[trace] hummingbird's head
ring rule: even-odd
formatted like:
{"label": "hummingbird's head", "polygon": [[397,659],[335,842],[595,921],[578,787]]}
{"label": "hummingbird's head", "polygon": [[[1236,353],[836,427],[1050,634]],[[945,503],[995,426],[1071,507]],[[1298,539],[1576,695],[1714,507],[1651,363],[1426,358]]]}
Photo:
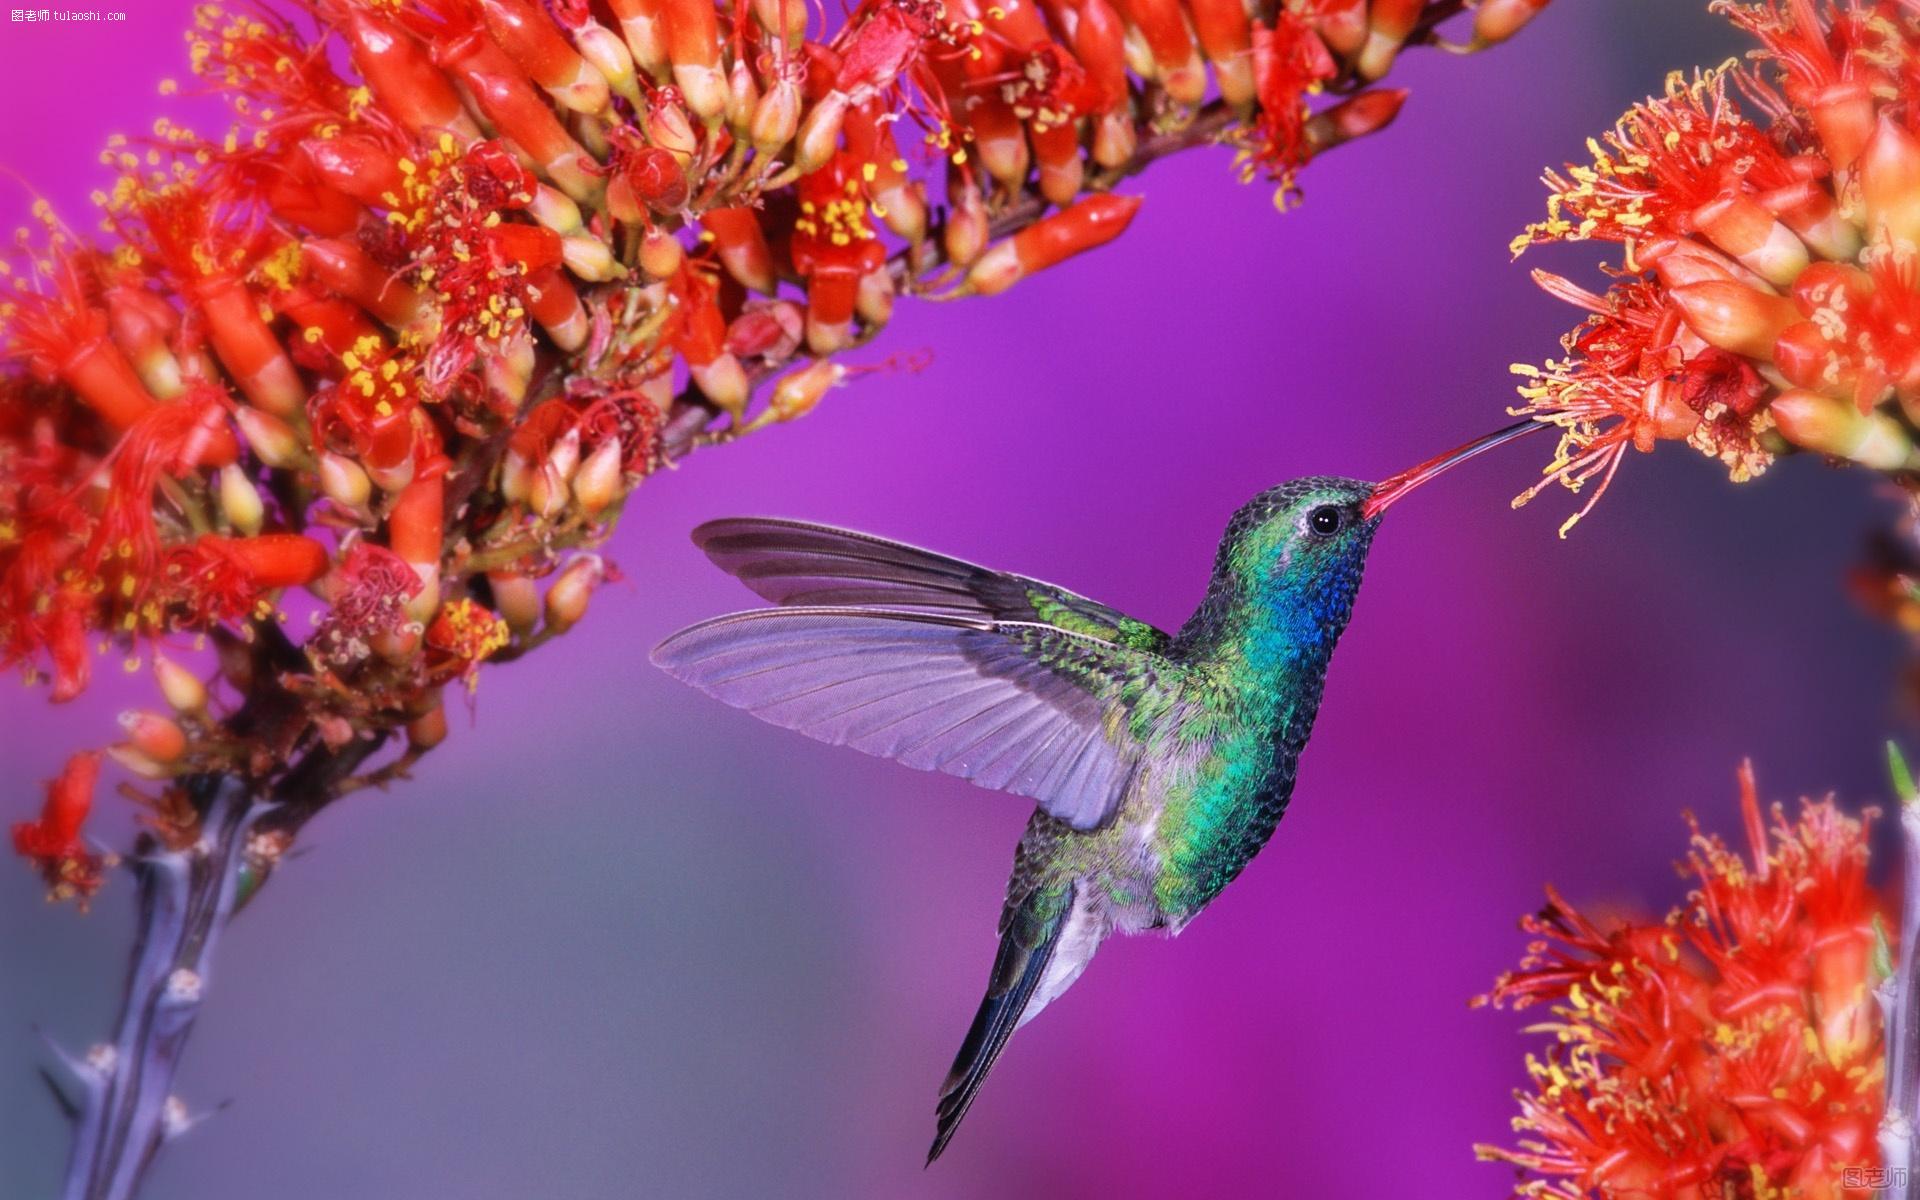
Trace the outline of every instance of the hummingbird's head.
{"label": "hummingbird's head", "polygon": [[1203,623],[1210,620],[1248,632],[1266,628],[1280,635],[1287,644],[1304,650],[1323,645],[1328,652],[1347,622],[1379,520],[1364,511],[1375,485],[1364,481],[1318,475],[1292,481],[1258,494],[1235,514],[1224,533]]}
{"label": "hummingbird's head", "polygon": [[1527,421],[1499,430],[1377,483],[1330,476],[1300,478],[1261,493],[1235,513],[1222,540],[1208,601],[1195,616],[1195,630],[1237,630],[1248,634],[1273,633],[1278,644],[1327,655],[1347,623],[1373,539],[1387,509],[1424,483],[1465,460],[1543,426]]}

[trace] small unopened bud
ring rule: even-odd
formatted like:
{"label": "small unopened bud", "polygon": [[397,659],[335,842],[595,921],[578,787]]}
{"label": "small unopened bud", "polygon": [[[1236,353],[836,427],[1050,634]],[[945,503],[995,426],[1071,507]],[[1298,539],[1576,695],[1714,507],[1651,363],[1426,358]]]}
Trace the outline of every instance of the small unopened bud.
{"label": "small unopened bud", "polygon": [[588,456],[573,477],[572,491],[581,508],[590,516],[597,516],[624,494],[623,450],[618,437],[609,437]]}
{"label": "small unopened bud", "polygon": [[185,752],[187,745],[186,735],[178,723],[171,718],[147,711],[132,710],[120,714],[119,723],[128,735],[129,745],[157,763],[171,763],[178,760]]}
{"label": "small unopened bud", "polygon": [[793,420],[811,411],[828,391],[844,382],[847,375],[846,368],[828,359],[819,359],[803,369],[784,375],[775,386],[767,408],[756,421],[756,425]]}
{"label": "small unopened bud", "polygon": [[583,228],[582,215],[577,203],[564,193],[547,184],[538,184],[526,211],[536,223],[564,237],[581,232]]}
{"label": "small unopened bud", "polygon": [[1769,407],[1781,435],[1795,444],[1814,451],[1855,461],[1874,470],[1893,471],[1914,468],[1917,464],[1913,441],[1894,417],[1877,410],[1862,414],[1854,403],[1800,388],[1775,396]]}
{"label": "small unopened bud", "polygon": [[885,326],[890,320],[894,309],[895,289],[891,272],[884,265],[861,276],[856,295],[856,310],[864,323],[871,327]]}
{"label": "small unopened bud", "polygon": [[321,490],[334,502],[350,509],[363,509],[371,497],[371,482],[365,470],[355,460],[334,452],[324,452],[320,457],[317,471]]}
{"label": "small unopened bud", "polygon": [[599,71],[613,91],[626,99],[638,109],[643,106],[644,100],[638,89],[633,59],[625,43],[611,30],[589,17],[573,31],[574,42],[581,55]]}
{"label": "small unopened bud", "polygon": [[728,98],[726,112],[727,124],[735,136],[748,134],[760,95],[758,86],[744,56],[735,57],[728,79]]}
{"label": "small unopened bud", "polygon": [[798,129],[801,100],[798,84],[790,80],[780,79],[757,100],[749,126],[748,135],[757,153],[770,157],[778,154],[794,137]]}
{"label": "small unopened bud", "polygon": [[[684,170],[690,166],[699,148],[699,142],[683,108],[675,102],[656,103],[649,108],[647,120],[649,138],[653,144],[667,150]],[[722,104],[724,104],[724,85],[722,84]]]}
{"label": "small unopened bud", "polygon": [[293,427],[280,417],[243,403],[235,408],[234,419],[255,457],[268,467],[278,469],[296,465],[305,457],[300,441]]}
{"label": "small unopened bud", "polygon": [[706,365],[690,365],[690,374],[697,387],[715,406],[737,418],[745,409],[751,396],[751,385],[738,359],[730,353],[722,353]]}
{"label": "small unopened bud", "polygon": [[208,701],[208,695],[204,684],[192,671],[157,652],[154,659],[154,676],[162,697],[176,712],[189,717],[197,717],[204,714]]}
{"label": "small unopened bud", "polygon": [[1473,30],[1473,47],[1481,48],[1501,43],[1511,38],[1546,7],[1549,0],[1483,0],[1476,13]]}
{"label": "small unopened bud", "polygon": [[1361,78],[1375,80],[1385,75],[1408,37],[1416,27],[1425,8],[1425,0],[1371,0],[1368,9],[1368,33],[1356,65]]}
{"label": "small unopened bud", "polygon": [[427,751],[442,743],[448,735],[449,727],[444,705],[437,702],[433,708],[409,721],[406,730],[410,746],[417,751]]}
{"label": "small unopened bud", "polygon": [[1103,112],[1095,119],[1092,155],[1094,162],[1109,169],[1116,169],[1130,162],[1137,150],[1138,135],[1129,103],[1123,101],[1118,111]]}
{"label": "small unopened bud", "polygon": [[985,250],[989,235],[988,219],[979,189],[971,184],[961,184],[954,189],[951,206],[945,229],[944,244],[948,260],[958,266],[971,266]]}
{"label": "small unopened bud", "polygon": [[532,579],[523,573],[511,571],[490,572],[487,576],[495,608],[511,630],[518,634],[528,633],[537,623],[541,614],[541,597],[537,586]]}
{"label": "small unopened bud", "polygon": [[1809,264],[1809,256],[1805,244],[1750,195],[1730,193],[1694,209],[1692,216],[1695,223],[1718,247],[1773,284],[1783,286],[1792,283]]}
{"label": "small unopened bud", "polygon": [[648,229],[642,240],[639,255],[640,267],[650,277],[656,279],[669,279],[678,272],[684,259],[684,249],[678,238],[671,232],[656,226]]}
{"label": "small unopened bud", "polygon": [[527,503],[530,498],[534,472],[526,458],[510,447],[502,457],[501,466],[500,491],[503,498],[512,503]]}
{"label": "small unopened bud", "polygon": [[1393,122],[1400,112],[1409,93],[1405,88],[1378,88],[1362,92],[1312,117],[1306,124],[1306,136],[1316,151],[1324,150],[1380,131]]}
{"label": "small unopened bud", "polygon": [[624,272],[614,258],[610,247],[598,237],[584,233],[566,237],[562,242],[562,255],[565,265],[574,275],[591,282],[603,282],[620,277]]}
{"label": "small unopened bud", "polygon": [[826,93],[805,115],[798,130],[793,167],[800,174],[808,174],[820,168],[831,158],[838,144],[840,131],[849,105],[849,98],[846,93],[836,90]]}
{"label": "small unopened bud", "polygon": [[585,616],[593,591],[605,577],[605,564],[599,556],[590,554],[577,557],[562,570],[547,592],[544,605],[547,625],[555,634],[566,633]]}
{"label": "small unopened bud", "polygon": [[218,477],[218,492],[222,513],[233,528],[244,535],[251,536],[260,532],[264,517],[264,506],[260,495],[244,469],[237,464],[230,464],[220,469]]}
{"label": "small unopened bud", "polygon": [[1907,130],[1902,120],[1884,110],[1861,159],[1859,179],[1870,233],[1890,238],[1894,248],[1920,248],[1920,140]]}
{"label": "small unopened bud", "polygon": [[140,778],[157,781],[171,778],[173,773],[170,769],[131,745],[122,743],[107,747],[107,754],[126,771]]}

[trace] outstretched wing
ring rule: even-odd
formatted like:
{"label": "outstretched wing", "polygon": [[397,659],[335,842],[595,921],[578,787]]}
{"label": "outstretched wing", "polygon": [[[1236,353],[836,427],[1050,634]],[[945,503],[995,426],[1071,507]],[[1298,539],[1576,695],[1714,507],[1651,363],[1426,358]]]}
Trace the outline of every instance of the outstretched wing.
{"label": "outstretched wing", "polygon": [[935,610],[997,621],[1038,623],[1142,651],[1159,652],[1171,641],[1168,634],[1095,601],[1044,582],[986,568],[919,548],[840,528],[775,518],[740,517],[710,521],[694,529],[692,539],[719,567],[738,578],[764,599],[779,606],[873,606]]}
{"label": "outstretched wing", "polygon": [[1155,655],[1049,625],[914,611],[833,607],[762,609],[718,618],[678,631],[655,648],[652,661],[679,679],[776,725],[921,769],[957,775],[985,787],[1034,798],[1048,813],[1080,830],[1098,827],[1115,811],[1139,762],[1140,748],[1128,731],[1128,716],[1141,697],[1158,694],[1163,675],[1178,668]]}

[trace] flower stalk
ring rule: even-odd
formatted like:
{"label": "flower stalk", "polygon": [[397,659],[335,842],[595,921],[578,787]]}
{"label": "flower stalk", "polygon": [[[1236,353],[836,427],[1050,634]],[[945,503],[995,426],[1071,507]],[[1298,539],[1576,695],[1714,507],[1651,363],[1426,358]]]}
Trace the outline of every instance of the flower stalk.
{"label": "flower stalk", "polygon": [[1888,1200],[1909,1200],[1915,1194],[1914,1161],[1915,1121],[1920,1112],[1920,792],[1897,745],[1888,743],[1889,767],[1902,830],[1904,871],[1898,957],[1889,974],[1876,987],[1885,1027],[1887,1096],[1886,1112],[1877,1133],[1887,1183],[1880,1194]]}

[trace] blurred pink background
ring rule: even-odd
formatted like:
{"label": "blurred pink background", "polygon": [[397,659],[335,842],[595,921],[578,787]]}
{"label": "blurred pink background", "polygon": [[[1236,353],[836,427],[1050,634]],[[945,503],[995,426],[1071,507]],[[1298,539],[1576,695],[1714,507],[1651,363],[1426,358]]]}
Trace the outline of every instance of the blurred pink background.
{"label": "blurred pink background", "polygon": [[[1769,798],[1836,788],[1860,803],[1883,798],[1879,744],[1904,726],[1892,700],[1895,641],[1849,605],[1841,578],[1880,506],[1866,479],[1795,461],[1745,487],[1680,449],[1630,461],[1598,513],[1561,543],[1562,494],[1510,513],[1549,447],[1529,442],[1476,463],[1398,510],[1382,534],[1288,818],[1249,873],[1179,941],[1113,941],[1075,991],[1017,1037],[946,1159],[922,1171],[936,1090],[986,980],[1001,889],[1026,803],[818,745],[681,690],[646,664],[647,648],[675,627],[749,602],[686,543],[693,523],[736,512],[796,515],[868,529],[1063,583],[1170,626],[1196,603],[1224,520],[1250,493],[1300,473],[1383,475],[1504,420],[1510,361],[1549,355],[1572,314],[1535,292],[1505,243],[1542,206],[1537,169],[1572,155],[1672,67],[1718,61],[1738,47],[1693,0],[1561,0],[1513,45],[1474,60],[1410,53],[1396,74],[1415,94],[1395,129],[1310,167],[1305,208],[1278,216],[1265,188],[1236,185],[1225,152],[1190,153],[1136,182],[1148,201],[1124,241],[984,302],[906,305],[876,352],[931,350],[924,373],[869,376],[803,421],[650,480],[610,549],[631,581],[603,592],[584,626],[523,664],[485,672],[474,715],[406,786],[331,811],[230,936],[180,1084],[194,1106],[233,1105],[161,1158],[148,1198],[715,1196],[1505,1195],[1510,1174],[1472,1160],[1472,1142],[1504,1139],[1525,1049],[1519,1019],[1466,1006],[1521,950],[1514,922],[1551,878],[1579,903],[1665,906],[1679,897],[1684,808],[1733,833],[1733,766],[1752,753]],[[107,0],[129,8],[125,24],[0,26],[0,159],[82,225],[103,139],[184,107],[153,90],[184,67],[185,0]],[[65,1135],[32,1070],[46,1059],[32,1028],[80,1048],[107,1029],[130,932],[130,886],[116,878],[90,917],[44,906],[26,868],[0,862],[0,1195],[51,1195]],[[114,711],[149,695],[109,659],[91,696],[62,710],[10,685],[0,728],[7,819],[26,813],[68,750],[110,739]],[[1579,276],[1589,256],[1547,252],[1536,261]],[[10,182],[0,208],[17,224],[28,198]]]}

